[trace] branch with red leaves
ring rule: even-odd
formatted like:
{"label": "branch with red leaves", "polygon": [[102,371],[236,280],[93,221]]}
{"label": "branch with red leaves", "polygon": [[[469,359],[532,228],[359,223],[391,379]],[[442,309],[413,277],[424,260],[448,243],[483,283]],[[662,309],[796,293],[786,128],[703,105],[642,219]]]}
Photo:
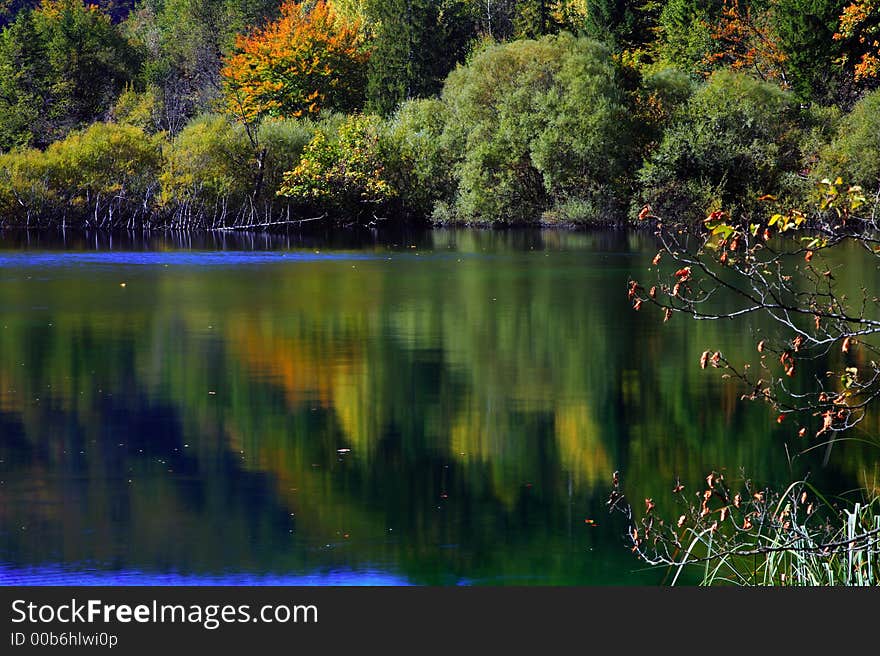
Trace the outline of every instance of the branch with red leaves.
{"label": "branch with red leaves", "polygon": [[822,438],[826,451],[826,462],[835,438],[859,424],[880,394],[880,365],[875,358],[880,354],[880,291],[862,286],[857,295],[849,295],[837,278],[844,261],[837,254],[843,250],[851,261],[853,247],[880,261],[880,223],[878,198],[868,199],[861,187],[846,187],[841,180],[818,183],[810,209],[786,207],[773,196],[761,197],[767,210],[762,216],[733,216],[721,210],[710,213],[700,226],[661,220],[646,205],[638,218],[655,222],[660,249],[650,267],[656,281],[648,286],[630,279],[627,293],[635,311],[649,304],[662,312],[664,323],[677,313],[699,320],[737,319],[760,315],[778,330],[756,340],[756,362],[733,363],[716,345],[702,353],[699,366],[724,369],[724,376],[741,382],[744,400],[761,400],[770,404],[779,423],[791,419],[798,437]]}

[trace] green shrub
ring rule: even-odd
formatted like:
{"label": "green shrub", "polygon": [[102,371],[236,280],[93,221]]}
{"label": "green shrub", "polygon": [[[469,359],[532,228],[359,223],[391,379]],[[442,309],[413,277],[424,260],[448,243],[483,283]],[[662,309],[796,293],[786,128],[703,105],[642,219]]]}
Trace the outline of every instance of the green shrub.
{"label": "green shrub", "polygon": [[731,71],[719,71],[712,75],[676,113],[660,144],[639,173],[643,194],[639,202],[650,202],[658,215],[700,216],[713,201],[729,209],[750,207],[759,195],[789,192],[798,187],[797,175],[801,165],[799,110],[792,96],[773,85]]}
{"label": "green shrub", "polygon": [[859,184],[872,193],[880,189],[880,89],[866,96],[855,105],[851,113],[844,117],[834,139],[821,153],[821,158],[817,171],[820,177],[835,177],[839,175],[852,184]]}
{"label": "green shrub", "polygon": [[377,211],[383,211],[397,194],[386,178],[384,163],[387,159],[387,146],[381,132],[381,118],[374,116],[354,115],[349,117],[335,130],[326,125],[320,126],[305,149],[297,166],[284,174],[279,194],[304,204],[316,211],[330,214],[337,218],[358,220]]}
{"label": "green shrub", "polygon": [[69,134],[65,139],[53,143],[44,152],[35,149],[17,150],[0,156],[0,213],[7,222],[27,225],[78,222],[106,227],[135,224],[150,218],[161,162],[160,137],[146,135],[140,128],[98,122],[85,130]]}
{"label": "green shrub", "polygon": [[404,102],[395,114],[381,128],[388,147],[387,175],[392,184],[399,192],[400,211],[407,215],[422,218],[430,216],[437,203],[450,200],[456,188],[451,165],[453,157],[442,138],[447,119],[447,110],[443,102],[437,99],[421,99]]}
{"label": "green shrub", "polygon": [[688,101],[696,90],[696,86],[690,76],[678,69],[672,68],[663,68],[645,75],[641,85],[643,91],[655,98],[663,117],[671,117],[674,112]]}
{"label": "green shrub", "polygon": [[646,154],[656,148],[664,133],[675,115],[690,98],[696,89],[696,85],[690,76],[676,68],[661,68],[652,72],[646,72],[641,79],[635,96],[643,144]]}
{"label": "green shrub", "polygon": [[148,133],[153,133],[160,130],[162,111],[160,99],[160,90],[152,86],[143,91],[135,91],[131,86],[120,94],[110,111],[110,118],[113,122],[123,125],[129,125],[137,127]]}
{"label": "green shrub", "polygon": [[534,221],[557,203],[580,197],[592,197],[599,188],[618,189],[631,169],[638,148],[634,118],[620,79],[620,72],[608,49],[599,43],[565,34],[537,40],[523,40],[501,45],[491,45],[474,55],[467,66],[457,68],[447,80],[442,97],[449,113],[444,138],[457,158],[452,162],[458,191],[450,206],[456,219],[467,222]]}
{"label": "green shrub", "polygon": [[255,153],[243,127],[232,123],[220,115],[203,115],[193,120],[172,140],[167,143],[165,150],[165,166],[161,176],[163,204],[170,210],[185,208],[188,215],[199,214],[215,217],[224,217],[229,210],[239,208],[245,204],[254,185]]}
{"label": "green shrub", "polygon": [[[316,124],[310,119],[265,119],[249,133],[244,126],[220,115],[203,115],[193,120],[165,147],[165,168],[161,176],[163,201],[167,211],[204,224],[217,225],[245,221],[268,220],[288,203],[277,194],[282,185],[284,174],[299,163],[301,155],[316,130]],[[334,125],[340,120],[336,115],[325,118],[323,124]]]}
{"label": "green shrub", "polygon": [[[269,119],[264,120],[260,125],[257,132],[257,140],[260,148],[265,150],[264,172],[259,201],[264,204],[278,204],[280,200],[277,193],[281,188],[283,182],[284,174],[297,166],[306,147],[315,134],[318,124],[310,119]],[[341,115],[331,115],[324,118],[322,125],[337,124]]]}

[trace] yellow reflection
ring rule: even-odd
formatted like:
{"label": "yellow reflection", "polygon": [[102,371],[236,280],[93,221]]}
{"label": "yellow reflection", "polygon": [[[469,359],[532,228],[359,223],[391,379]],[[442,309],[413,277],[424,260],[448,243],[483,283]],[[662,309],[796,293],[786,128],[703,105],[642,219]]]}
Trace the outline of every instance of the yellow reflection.
{"label": "yellow reflection", "polygon": [[586,403],[581,402],[562,405],[555,410],[555,433],[559,448],[562,467],[572,473],[575,483],[591,486],[606,482],[612,469],[609,457],[601,438],[599,426]]}

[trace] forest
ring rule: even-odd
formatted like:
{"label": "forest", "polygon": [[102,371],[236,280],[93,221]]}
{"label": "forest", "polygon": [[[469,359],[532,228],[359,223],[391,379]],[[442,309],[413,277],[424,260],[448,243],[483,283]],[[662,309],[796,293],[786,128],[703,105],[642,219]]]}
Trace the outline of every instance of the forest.
{"label": "forest", "polygon": [[0,17],[0,225],[8,227],[169,228],[257,228],[323,219],[347,226],[383,223],[595,225],[631,221],[647,206],[656,215],[701,218],[711,209],[747,210],[767,196],[801,204],[820,180],[840,178],[873,194],[880,184],[880,9],[868,0],[367,0],[160,0],[116,1],[45,0],[3,2]]}

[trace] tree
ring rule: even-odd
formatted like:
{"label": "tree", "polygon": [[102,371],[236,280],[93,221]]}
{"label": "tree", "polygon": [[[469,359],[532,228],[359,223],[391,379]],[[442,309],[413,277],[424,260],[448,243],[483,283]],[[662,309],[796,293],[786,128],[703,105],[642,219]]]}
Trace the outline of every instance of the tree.
{"label": "tree", "polygon": [[[598,42],[564,33],[537,40],[523,40],[485,47],[465,66],[457,68],[447,79],[442,97],[449,110],[445,134],[458,158],[455,169],[458,188],[452,211],[462,221],[536,221],[544,211],[590,206],[603,212],[610,212],[616,196],[625,188],[621,182],[634,163],[638,147],[633,116],[620,71],[609,49]],[[581,219],[589,213],[578,210]]]}
{"label": "tree", "polygon": [[711,26],[721,15],[724,0],[668,0],[661,11],[658,26],[658,49],[660,58],[681,68],[690,73],[701,73],[705,67],[704,61],[706,56],[713,51],[714,45],[711,36]]}
{"label": "tree", "polygon": [[316,114],[324,109],[355,111],[363,105],[366,67],[369,56],[364,43],[360,23],[355,19],[346,19],[336,12],[331,3],[320,0],[312,7],[289,0],[282,5],[280,18],[247,36],[240,36],[236,42],[236,53],[228,58],[222,71],[227,106],[233,114],[245,123],[252,122],[264,116],[293,117]]}
{"label": "tree", "polygon": [[710,69],[725,67],[754,73],[763,81],[777,81],[786,88],[788,83],[785,67],[786,58],[771,24],[770,14],[759,6],[745,0],[725,0],[720,16],[712,23],[710,32],[713,43],[713,50],[705,55],[704,64]]}
{"label": "tree", "polygon": [[657,18],[656,3],[633,0],[586,0],[586,30],[589,35],[595,38],[609,41],[621,49],[643,46],[653,40],[652,32]]}
{"label": "tree", "polygon": [[[40,5],[42,0],[0,0],[0,26],[4,26],[12,23],[21,11],[35,9]],[[118,22],[124,19],[136,4],[137,0],[96,0],[88,4],[98,7],[104,13],[111,17],[114,22]]]}
{"label": "tree", "polygon": [[[767,404],[772,412],[768,420],[788,428],[791,442],[785,445],[789,466],[801,455],[822,448],[827,466],[835,445],[846,440],[871,443],[871,428],[853,436],[852,431],[871,415],[880,394],[880,366],[877,362],[880,298],[865,283],[864,271],[875,269],[879,255],[880,225],[877,198],[870,199],[861,187],[837,179],[817,181],[811,201],[793,206],[768,195],[760,199],[765,207],[744,213],[716,209],[695,225],[655,215],[650,206],[643,208],[639,219],[653,221],[660,248],[652,263],[651,281],[645,284],[631,278],[627,294],[635,310],[656,306],[666,322],[678,314],[702,321],[744,322],[756,315],[771,319],[775,328],[754,334],[754,357],[743,360],[725,356],[722,344],[709,344],[694,367],[719,370],[742,391],[741,400]],[[718,580],[743,584],[876,585],[878,524],[876,496],[843,511],[804,481],[793,483],[780,495],[746,480],[740,488],[721,473],[711,472],[696,504],[680,480],[675,482],[673,493],[681,496],[682,513],[677,522],[662,521],[653,498],[646,499],[644,516],[638,521],[615,476],[608,506],[625,514],[632,551],[647,563],[676,567],[675,581],[685,566],[700,563],[706,585]]]}
{"label": "tree", "polygon": [[880,7],[870,0],[856,0],[845,7],[840,17],[839,29],[834,38],[843,42],[848,46],[848,51],[843,57],[843,62],[852,66],[856,80],[871,80],[880,77]]}
{"label": "tree", "polygon": [[839,80],[839,72],[834,62],[841,54],[842,46],[833,39],[838,23],[841,4],[839,0],[779,0],[770,6],[772,25],[780,51],[784,54],[791,87],[804,101],[814,98],[826,100],[832,98]]}
{"label": "tree", "polygon": [[468,6],[476,24],[476,32],[487,37],[498,41],[508,39],[513,36],[518,0],[469,0]]}
{"label": "tree", "polygon": [[140,0],[121,27],[143,54],[144,64],[140,73],[139,83],[155,91],[160,109],[161,127],[173,135],[179,133],[188,121],[200,113],[215,110],[222,91],[221,71],[224,56],[232,51],[237,36],[278,17],[279,1],[271,0]]}
{"label": "tree", "polygon": [[406,99],[429,96],[438,93],[447,75],[455,65],[463,60],[468,44],[475,34],[475,24],[471,13],[465,2],[457,0],[369,0],[367,7],[369,15],[376,25],[367,92],[369,109],[387,115]]}
{"label": "tree", "polygon": [[44,146],[74,129],[103,117],[124,85],[132,79],[137,65],[136,54],[110,18],[95,6],[86,6],[78,0],[45,0],[37,10],[21,10],[13,24],[4,30],[0,47],[0,70],[6,72],[0,84],[3,92],[0,98],[0,148],[7,149],[16,145]]}
{"label": "tree", "polygon": [[62,102],[73,125],[80,125],[92,121],[107,111],[118,93],[132,77],[137,64],[135,54],[123,36],[113,25],[109,16],[93,5],[86,6],[79,0],[45,0],[34,15],[35,23],[46,44],[46,55],[55,74],[54,84],[57,102]]}
{"label": "tree", "polygon": [[0,149],[7,150],[16,146],[26,146],[32,144],[46,145],[53,137],[51,125],[52,95],[51,89],[52,71],[45,54],[45,46],[34,24],[33,15],[30,11],[24,11],[11,26],[5,29],[0,37]]}
{"label": "tree", "polygon": [[552,0],[522,0],[517,3],[516,15],[514,21],[515,32],[518,37],[533,39],[558,31],[557,13],[554,11],[559,3]]}

